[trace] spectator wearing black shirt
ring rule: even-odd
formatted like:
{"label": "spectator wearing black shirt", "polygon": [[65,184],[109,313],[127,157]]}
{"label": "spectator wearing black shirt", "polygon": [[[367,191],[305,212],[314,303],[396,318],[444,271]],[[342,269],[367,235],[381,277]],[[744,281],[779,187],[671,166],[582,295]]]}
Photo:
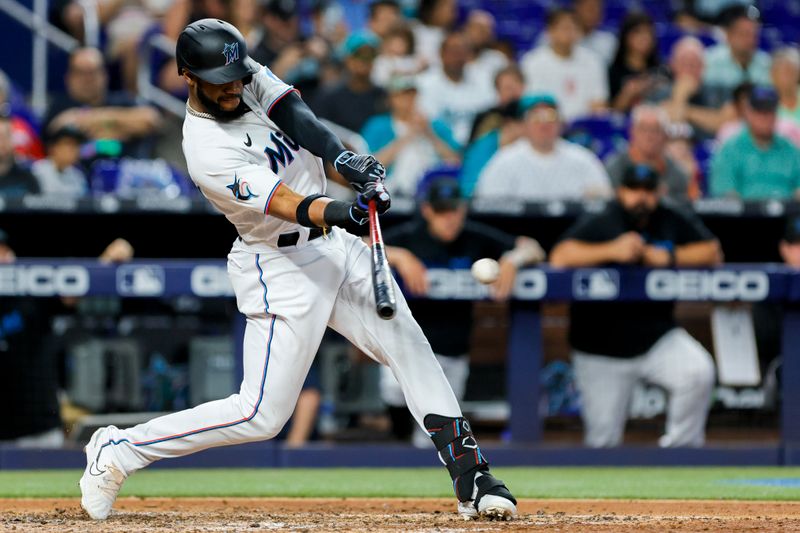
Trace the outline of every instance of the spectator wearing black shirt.
{"label": "spectator wearing black shirt", "polygon": [[387,112],[386,92],[372,83],[371,76],[373,63],[377,55],[380,44],[379,40],[371,32],[352,32],[343,45],[345,72],[344,79],[335,85],[320,92],[313,103],[313,109],[320,118],[329,120],[353,132],[360,132],[368,119],[376,115]]}
{"label": "spectator wearing black shirt", "polygon": [[[594,447],[616,446],[622,442],[631,394],[636,382],[643,380],[662,386],[668,391],[669,399],[665,434],[659,440],[659,446],[700,446],[704,443],[705,425],[715,374],[711,355],[674,321],[672,302],[599,302],[575,302],[571,305],[569,338],[572,348],[576,383],[581,395],[586,445]],[[661,202],[661,189],[657,173],[647,166],[630,168],[617,190],[617,197],[602,212],[585,216],[569,229],[551,253],[551,264],[558,268],[634,265],[659,268],[712,266],[722,261],[719,243],[694,214],[677,210]]]}
{"label": "spectator wearing black shirt", "polygon": [[10,118],[0,116],[0,197],[18,197],[28,194],[38,194],[40,190],[38,182],[30,171],[19,166],[15,158]]}
{"label": "spectator wearing black shirt", "polygon": [[646,14],[634,12],[627,15],[621,24],[619,44],[613,61],[609,69],[608,79],[609,85],[609,97],[613,109],[623,112],[629,111],[653,86],[655,82],[655,69],[659,66],[659,62],[655,30],[652,19]]}
{"label": "spectator wearing black shirt", "polygon": [[[480,258],[492,258],[500,261],[500,278],[491,286],[492,298],[505,301],[510,295],[518,268],[543,260],[544,254],[536,241],[527,237],[514,237],[488,226],[468,220],[466,204],[461,195],[457,179],[445,176],[431,176],[420,209],[421,217],[401,226],[386,231],[385,238],[389,263],[396,269],[402,280],[405,292],[413,297],[424,297],[428,291],[427,268],[467,269]],[[429,341],[457,398],[463,399],[469,368],[469,343],[473,313],[472,301],[446,300],[415,300],[410,297],[409,302],[412,312]],[[381,378],[382,396],[390,406],[394,422],[399,423],[398,411],[407,417],[403,395],[399,385],[389,372]],[[429,438],[420,432],[419,441],[415,433],[414,442],[429,445]]]}
{"label": "spectator wearing black shirt", "polygon": [[67,125],[76,126],[92,140],[110,139],[123,142],[123,154],[147,158],[150,147],[145,139],[154,133],[160,125],[159,113],[150,106],[140,105],[124,93],[110,93],[107,86],[108,78],[102,54],[98,49],[86,47],[75,50],[71,54],[65,79],[67,93],[54,100],[49,108],[44,122],[48,131],[55,131]]}

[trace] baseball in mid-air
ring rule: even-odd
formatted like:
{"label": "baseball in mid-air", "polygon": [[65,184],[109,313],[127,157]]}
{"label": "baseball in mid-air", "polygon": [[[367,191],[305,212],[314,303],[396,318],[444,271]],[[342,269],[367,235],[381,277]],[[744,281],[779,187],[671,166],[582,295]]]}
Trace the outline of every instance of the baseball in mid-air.
{"label": "baseball in mid-air", "polygon": [[474,262],[471,268],[471,272],[475,279],[481,283],[486,284],[490,284],[497,280],[500,272],[499,264],[496,260],[489,258],[483,258]]}

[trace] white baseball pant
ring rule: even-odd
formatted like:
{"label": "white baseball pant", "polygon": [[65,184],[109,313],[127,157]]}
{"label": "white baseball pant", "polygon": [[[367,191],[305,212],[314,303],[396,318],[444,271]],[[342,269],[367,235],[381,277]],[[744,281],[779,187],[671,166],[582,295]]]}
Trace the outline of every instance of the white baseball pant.
{"label": "white baseball pant", "polygon": [[[453,356],[434,354],[455,396],[459,402],[463,400],[469,373],[469,355]],[[380,370],[380,391],[382,400],[391,407],[401,407],[406,405],[404,394],[403,390],[390,367],[384,366]],[[412,442],[415,447],[421,448],[434,447],[427,431],[418,425],[412,435]]]}
{"label": "white baseball pant", "polygon": [[663,387],[668,393],[666,432],[658,441],[661,447],[702,446],[705,439],[705,425],[715,378],[715,368],[710,354],[682,328],[675,328],[664,335],[643,355],[633,358],[616,358],[574,351],[572,355],[576,384],[581,396],[581,411],[584,427],[584,443],[591,447],[611,447],[621,444],[633,389],[639,379]]}
{"label": "white baseball pant", "polygon": [[159,459],[182,456],[213,447],[268,439],[276,436],[292,414],[299,394],[327,326],[337,331],[376,361],[389,367],[399,382],[415,420],[421,426],[426,415],[433,413],[449,417],[461,417],[459,405],[429,345],[396,284],[397,312],[394,319],[387,321],[378,317],[375,309],[369,248],[358,238],[342,230],[334,229],[329,235],[291,247],[264,250],[256,253],[237,242],[228,257],[228,271],[236,296],[239,309],[247,318],[243,349],[244,376],[239,393],[186,410],[163,416],[125,430],[112,430],[111,439],[102,449],[113,451],[116,464],[129,474]]}

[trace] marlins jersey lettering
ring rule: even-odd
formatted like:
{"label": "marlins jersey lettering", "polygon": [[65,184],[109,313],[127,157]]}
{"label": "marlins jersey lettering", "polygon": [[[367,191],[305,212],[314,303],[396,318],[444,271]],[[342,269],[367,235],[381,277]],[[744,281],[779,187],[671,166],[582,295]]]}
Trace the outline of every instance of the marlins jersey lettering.
{"label": "marlins jersey lettering", "polygon": [[251,111],[232,121],[218,121],[205,114],[188,109],[183,128],[183,148],[191,178],[202,193],[235,227],[245,243],[255,247],[274,247],[280,234],[295,231],[307,236],[308,230],[299,225],[268,216],[270,202],[279,185],[283,183],[299,194],[307,195],[325,192],[326,182],[322,161],[296,143],[281,131],[268,117],[273,106],[294,88],[279,79],[267,68],[263,66],[243,90],[243,99]]}

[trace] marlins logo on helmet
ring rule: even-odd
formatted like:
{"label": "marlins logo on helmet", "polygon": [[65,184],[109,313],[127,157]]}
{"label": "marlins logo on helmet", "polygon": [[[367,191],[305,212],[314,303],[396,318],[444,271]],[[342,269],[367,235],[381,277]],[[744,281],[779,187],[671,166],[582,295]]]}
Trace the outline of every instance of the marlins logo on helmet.
{"label": "marlins logo on helmet", "polygon": [[238,42],[231,43],[225,43],[224,48],[222,52],[226,59],[225,65],[228,65],[238,60],[239,58]]}

